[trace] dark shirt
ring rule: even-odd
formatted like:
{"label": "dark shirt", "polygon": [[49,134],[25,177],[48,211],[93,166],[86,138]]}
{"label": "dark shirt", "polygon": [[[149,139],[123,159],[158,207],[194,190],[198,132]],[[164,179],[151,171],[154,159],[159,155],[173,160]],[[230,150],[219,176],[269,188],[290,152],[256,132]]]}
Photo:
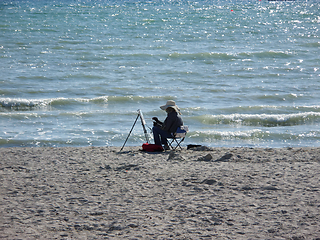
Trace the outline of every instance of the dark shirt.
{"label": "dark shirt", "polygon": [[167,117],[164,122],[163,125],[162,129],[170,133],[174,133],[176,132],[178,127],[183,126],[183,122],[180,114],[174,111],[170,113],[168,113]]}

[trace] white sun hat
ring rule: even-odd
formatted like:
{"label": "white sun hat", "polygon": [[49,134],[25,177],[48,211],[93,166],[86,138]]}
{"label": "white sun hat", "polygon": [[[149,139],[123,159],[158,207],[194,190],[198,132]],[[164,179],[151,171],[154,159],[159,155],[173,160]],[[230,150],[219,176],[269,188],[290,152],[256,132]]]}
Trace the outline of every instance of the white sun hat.
{"label": "white sun hat", "polygon": [[166,104],[166,105],[161,106],[159,107],[163,110],[165,110],[170,107],[174,109],[176,112],[180,113],[180,110],[176,104],[175,101],[172,100],[168,100]]}

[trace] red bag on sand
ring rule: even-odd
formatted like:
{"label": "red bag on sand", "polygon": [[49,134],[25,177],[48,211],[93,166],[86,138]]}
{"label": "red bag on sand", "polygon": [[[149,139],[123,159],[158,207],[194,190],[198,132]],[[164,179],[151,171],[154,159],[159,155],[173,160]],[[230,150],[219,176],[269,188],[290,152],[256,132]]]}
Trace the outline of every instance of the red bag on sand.
{"label": "red bag on sand", "polygon": [[154,144],[145,143],[142,145],[142,149],[145,151],[150,152],[154,152],[163,151],[164,149],[163,150],[162,146]]}

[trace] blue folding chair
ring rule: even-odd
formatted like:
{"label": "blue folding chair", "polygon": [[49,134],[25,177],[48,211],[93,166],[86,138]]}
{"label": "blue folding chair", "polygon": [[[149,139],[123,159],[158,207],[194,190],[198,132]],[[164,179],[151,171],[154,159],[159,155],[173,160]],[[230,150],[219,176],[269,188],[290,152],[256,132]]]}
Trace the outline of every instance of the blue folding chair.
{"label": "blue folding chair", "polygon": [[[180,145],[184,140],[188,131],[189,131],[188,126],[180,126],[175,133],[172,133],[172,137],[168,138],[171,140],[167,140],[169,146],[172,150],[176,150],[179,146],[180,149],[182,149],[181,145]],[[173,145],[176,144],[176,146]]]}

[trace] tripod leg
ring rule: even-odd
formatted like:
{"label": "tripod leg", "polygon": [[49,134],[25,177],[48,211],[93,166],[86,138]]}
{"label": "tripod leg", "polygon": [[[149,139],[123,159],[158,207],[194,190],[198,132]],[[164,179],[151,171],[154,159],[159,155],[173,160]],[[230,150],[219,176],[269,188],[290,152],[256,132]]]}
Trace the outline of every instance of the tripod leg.
{"label": "tripod leg", "polygon": [[122,147],[120,150],[121,151],[122,151],[131,133],[139,117],[139,113],[138,115],[129,133],[129,134]]}

